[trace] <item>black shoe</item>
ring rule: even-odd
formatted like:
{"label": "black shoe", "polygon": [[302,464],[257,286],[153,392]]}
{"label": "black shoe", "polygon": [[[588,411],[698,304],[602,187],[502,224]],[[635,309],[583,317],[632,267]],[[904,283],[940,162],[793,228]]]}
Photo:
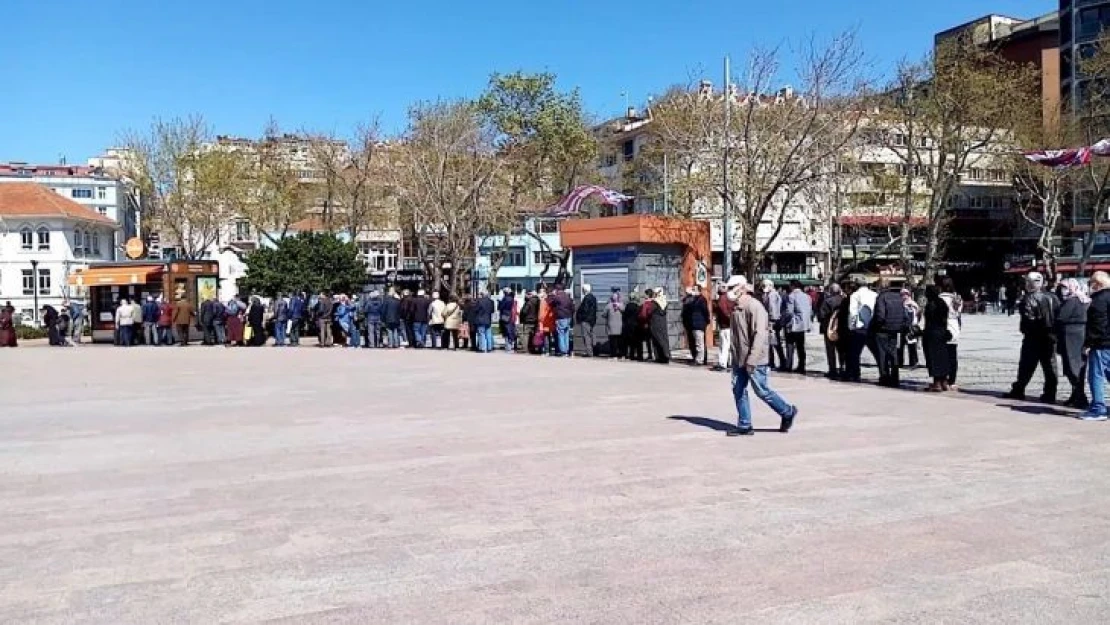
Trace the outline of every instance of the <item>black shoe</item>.
{"label": "black shoe", "polygon": [[1014,390],[1011,390],[1002,396],[1004,399],[1020,401],[1025,401],[1025,393],[1020,393]]}
{"label": "black shoe", "polygon": [[730,430],[726,433],[728,437],[746,436],[754,436],[754,429],[750,427],[748,428],[738,428]]}
{"label": "black shoe", "polygon": [[1039,402],[1048,405],[1054,405],[1056,402],[1056,397],[1052,396],[1043,395],[1037,399]]}
{"label": "black shoe", "polygon": [[791,415],[788,417],[783,417],[781,418],[779,431],[782,433],[787,433],[793,427],[793,423],[799,412],[797,407],[792,407],[793,409]]}

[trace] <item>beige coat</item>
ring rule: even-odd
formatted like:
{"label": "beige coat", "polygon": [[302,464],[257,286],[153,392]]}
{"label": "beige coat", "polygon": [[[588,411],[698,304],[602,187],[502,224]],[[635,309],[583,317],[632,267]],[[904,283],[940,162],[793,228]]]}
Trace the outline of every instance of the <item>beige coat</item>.
{"label": "beige coat", "polygon": [[445,305],[443,312],[444,326],[446,330],[458,330],[462,324],[463,316],[461,307],[457,302],[452,302]]}
{"label": "beige coat", "polygon": [[769,363],[770,325],[768,314],[762,303],[746,293],[736,303],[731,319],[731,336],[732,362],[737,366],[764,366]]}
{"label": "beige coat", "polygon": [[444,312],[446,305],[441,299],[434,299],[429,306],[429,325],[444,325],[445,323]]}

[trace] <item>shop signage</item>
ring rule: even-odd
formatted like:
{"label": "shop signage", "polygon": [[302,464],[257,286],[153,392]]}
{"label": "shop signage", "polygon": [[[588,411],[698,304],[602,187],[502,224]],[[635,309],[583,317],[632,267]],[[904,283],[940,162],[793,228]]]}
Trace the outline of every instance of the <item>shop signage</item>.
{"label": "shop signage", "polygon": [[628,264],[634,261],[636,257],[636,252],[633,248],[624,250],[586,251],[574,251],[573,262],[577,265],[589,264],[591,265],[606,264]]}

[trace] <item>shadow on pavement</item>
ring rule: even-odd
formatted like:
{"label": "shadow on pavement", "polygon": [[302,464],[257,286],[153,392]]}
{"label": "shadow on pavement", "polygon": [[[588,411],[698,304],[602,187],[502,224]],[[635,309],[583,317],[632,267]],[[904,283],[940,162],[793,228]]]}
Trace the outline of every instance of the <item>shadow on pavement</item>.
{"label": "shadow on pavement", "polygon": [[[703,417],[675,415],[666,418],[670,420],[683,421],[697,426],[722,432],[727,432],[736,429],[736,424],[725,422],[719,420]],[[755,428],[754,432],[771,432],[778,433],[779,429],[761,428]]]}
{"label": "shadow on pavement", "polygon": [[1076,418],[1076,413],[1067,411],[1049,406],[999,404],[997,404],[1001,407],[1006,407],[1013,411],[1021,413],[1039,416],[1053,416],[1069,418]]}

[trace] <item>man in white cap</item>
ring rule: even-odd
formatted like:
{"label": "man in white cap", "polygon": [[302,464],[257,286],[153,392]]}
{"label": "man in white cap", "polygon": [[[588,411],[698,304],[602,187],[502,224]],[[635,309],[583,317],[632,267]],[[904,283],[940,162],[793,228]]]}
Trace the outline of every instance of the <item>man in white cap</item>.
{"label": "man in white cap", "polygon": [[775,411],[781,418],[779,431],[785,433],[791,429],[799,410],[789,404],[769,387],[768,378],[769,373],[768,360],[771,347],[769,338],[770,326],[768,313],[760,301],[752,297],[746,279],[740,277],[735,282],[730,281],[734,286],[726,296],[736,301],[731,319],[732,381],[733,395],[738,414],[738,428],[728,431],[728,436],[749,436],[754,434],[748,390],[749,384],[757,397]]}
{"label": "man in white cap", "polygon": [[1010,392],[1004,396],[1008,399],[1024,400],[1026,389],[1039,364],[1044,377],[1044,389],[1039,401],[1049,404],[1055,403],[1057,385],[1055,320],[1060,304],[1055,295],[1046,291],[1043,275],[1037,272],[1031,272],[1026,276],[1025,287],[1026,293],[1019,306],[1020,316],[1020,330],[1023,335],[1017,379]]}

